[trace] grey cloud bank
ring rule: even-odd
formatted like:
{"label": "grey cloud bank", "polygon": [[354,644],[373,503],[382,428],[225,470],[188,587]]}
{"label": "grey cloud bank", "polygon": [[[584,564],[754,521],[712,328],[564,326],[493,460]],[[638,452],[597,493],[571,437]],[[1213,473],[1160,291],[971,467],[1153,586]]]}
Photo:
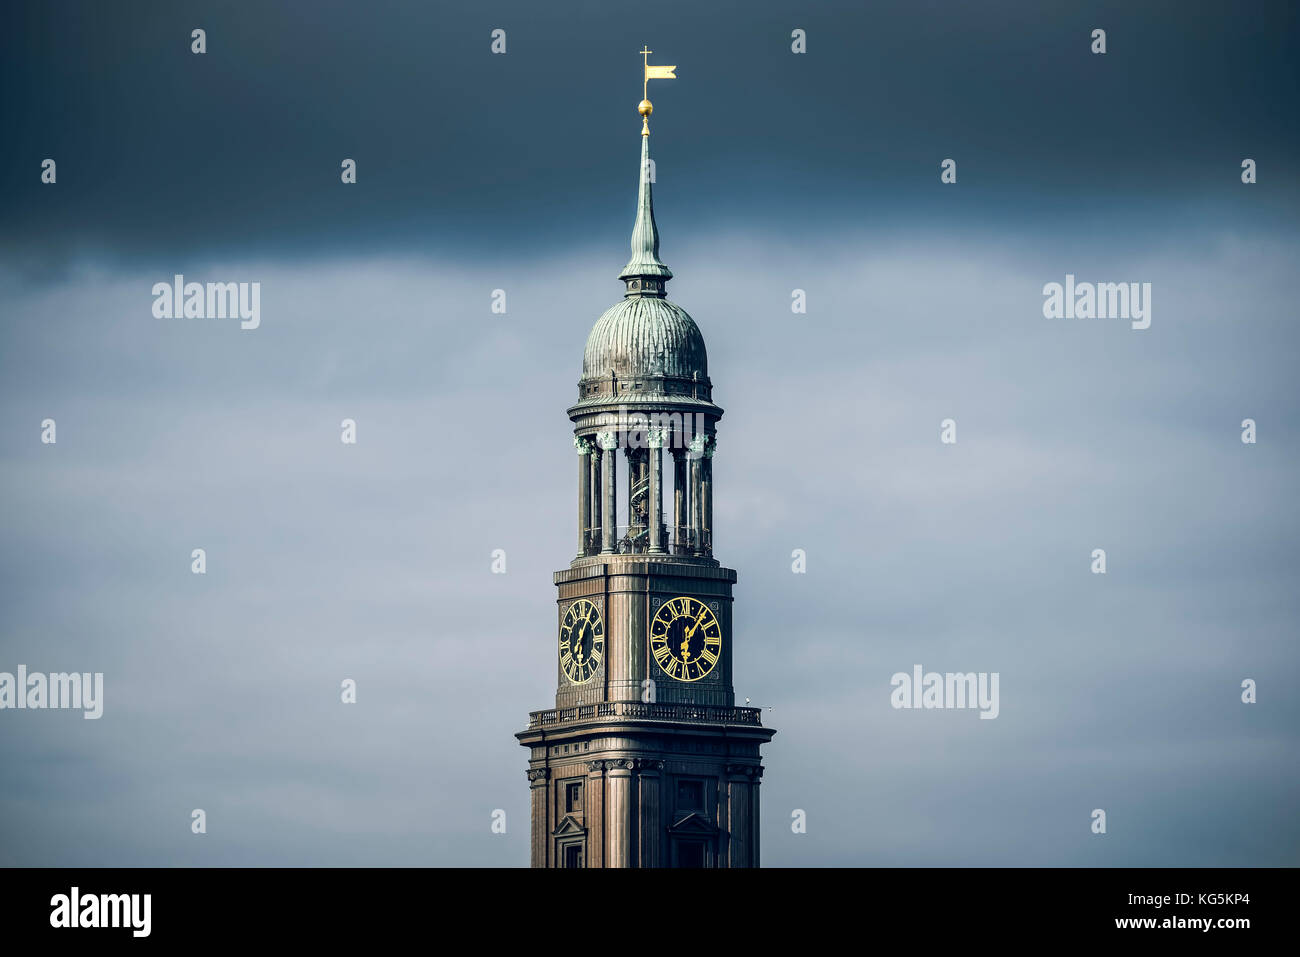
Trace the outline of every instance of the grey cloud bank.
{"label": "grey cloud bank", "polygon": [[[1295,329],[1287,318],[1296,245],[1208,232],[1136,260],[1130,250],[1074,254],[994,242],[975,256],[954,243],[887,247],[845,239],[780,255],[778,276],[732,235],[684,237],[665,250],[678,300],[702,325],[726,430],[715,464],[719,557],[738,568],[737,692],[768,708],[777,727],[763,787],[765,864],[1295,864],[1298,710],[1285,689],[1300,681],[1293,641],[1297,574]],[[570,559],[572,451],[566,420],[590,323],[616,297],[620,247],[494,268],[423,259],[184,263],[184,273],[262,277],[262,325],[253,336],[221,323],[163,323],[151,316],[150,276],[85,268],[57,287],[0,276],[8,320],[0,372],[4,401],[2,658],[113,674],[114,706],[96,723],[22,711],[0,714],[0,859],[9,864],[522,864],[527,860],[524,755],[511,736],[551,688],[552,572]],[[1136,336],[1126,325],[1043,319],[1041,285],[1065,265],[1077,274],[1150,276],[1163,319]],[[1001,676],[999,718],[890,708],[890,676],[918,661]],[[1248,414],[1260,421],[1260,443],[1243,447],[1237,424]],[[516,289],[505,317],[488,311],[495,287]],[[1243,677],[1260,680],[1260,704],[1239,703]],[[809,290],[808,315],[788,313],[793,287]],[[1108,809],[1109,834],[1088,832],[1094,807]],[[41,445],[38,424],[58,419],[58,445]],[[939,443],[939,422],[958,420],[958,444]],[[357,420],[357,445],[339,443],[341,419]],[[1108,575],[1088,573],[1097,546],[1109,553]],[[189,813],[205,808],[209,833],[191,835]],[[194,547],[207,550],[207,575],[189,573]],[[342,679],[357,681],[357,705],[339,703]],[[494,548],[508,552],[508,574],[490,574]],[[808,573],[790,574],[792,549],[807,551]],[[790,833],[790,812],[807,810],[807,834]],[[495,808],[507,811],[507,834],[489,830]]]}

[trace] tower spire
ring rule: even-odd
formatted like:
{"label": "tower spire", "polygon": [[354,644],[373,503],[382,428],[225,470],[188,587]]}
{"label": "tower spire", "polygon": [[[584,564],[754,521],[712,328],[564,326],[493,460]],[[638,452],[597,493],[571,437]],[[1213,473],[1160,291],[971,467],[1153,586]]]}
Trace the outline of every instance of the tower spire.
{"label": "tower spire", "polygon": [[659,258],[659,237],[653,209],[648,119],[653,111],[653,104],[645,97],[649,79],[675,79],[675,66],[656,66],[648,64],[649,48],[644,48],[641,52],[644,61],[643,98],[637,108],[643,119],[641,159],[637,213],[631,240],[631,257],[619,277],[627,283],[627,292],[631,295],[663,295],[664,283],[673,276],[671,271]]}
{"label": "tower spire", "polygon": [[[659,260],[648,139],[649,100],[642,99],[641,171],[631,258],[622,274],[628,292],[597,318],[585,343],[577,403],[567,409],[576,457],[576,556],[552,577],[558,591],[554,706],[534,713],[516,739],[529,750],[530,859],[534,868],[753,868],[759,866],[762,748],[777,732],[763,726],[761,709],[736,706],[733,670],[732,590],[738,576],[714,557],[714,454],[721,409],[713,403],[706,347],[698,326],[685,310],[663,296],[670,270]],[[673,68],[648,65],[644,79],[669,78]],[[647,710],[643,688],[656,688],[657,703]]]}

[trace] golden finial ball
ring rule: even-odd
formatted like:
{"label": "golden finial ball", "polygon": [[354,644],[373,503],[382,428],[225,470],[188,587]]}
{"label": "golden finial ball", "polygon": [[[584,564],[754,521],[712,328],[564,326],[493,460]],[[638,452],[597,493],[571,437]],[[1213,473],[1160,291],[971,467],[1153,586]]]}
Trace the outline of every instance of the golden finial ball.
{"label": "golden finial ball", "polygon": [[653,112],[653,104],[647,99],[643,99],[638,106],[638,113],[644,117],[648,117]]}

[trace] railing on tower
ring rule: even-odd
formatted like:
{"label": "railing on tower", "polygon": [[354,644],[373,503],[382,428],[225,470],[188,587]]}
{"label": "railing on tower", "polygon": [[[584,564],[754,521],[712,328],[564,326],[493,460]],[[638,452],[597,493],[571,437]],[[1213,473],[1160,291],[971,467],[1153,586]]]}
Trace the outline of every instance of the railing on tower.
{"label": "railing on tower", "polygon": [[619,701],[531,712],[529,718],[529,729],[535,729],[568,722],[600,718],[625,718],[631,720],[655,720],[682,723],[723,724],[761,726],[761,708],[732,707],[671,703],[650,703]]}

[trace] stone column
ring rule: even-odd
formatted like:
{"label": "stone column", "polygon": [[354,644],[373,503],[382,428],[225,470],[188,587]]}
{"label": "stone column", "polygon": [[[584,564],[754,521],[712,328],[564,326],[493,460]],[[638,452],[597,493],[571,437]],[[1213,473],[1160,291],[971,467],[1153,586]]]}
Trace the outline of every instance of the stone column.
{"label": "stone column", "polygon": [[702,528],[703,524],[702,511],[702,462],[706,436],[698,435],[691,442],[688,453],[690,476],[690,532],[688,537],[693,554],[703,554]]}
{"label": "stone column", "polygon": [[717,805],[717,817],[716,824],[719,830],[717,840],[715,866],[719,868],[728,868],[732,866],[730,839],[732,824],[730,817],[731,805],[731,791],[730,766],[726,766],[718,782]]}
{"label": "stone column", "polygon": [[634,833],[632,816],[633,806],[632,784],[633,764],[632,759],[617,759],[606,762],[609,793],[606,818],[607,850],[606,867],[629,868],[633,863],[633,841]]}
{"label": "stone column", "polygon": [[688,505],[687,474],[685,449],[678,447],[670,448],[674,471],[673,541],[678,554],[683,554],[688,543],[686,526]]}
{"label": "stone column", "polygon": [[575,437],[574,443],[578,456],[578,542],[577,557],[585,557],[588,549],[588,535],[591,522],[591,481],[589,456],[592,450],[591,444],[581,437]]}
{"label": "stone column", "polygon": [[588,867],[597,868],[605,866],[603,814],[605,805],[605,780],[604,775],[605,761],[598,760],[588,762],[588,776],[584,798],[584,824],[587,830],[586,862]]}
{"label": "stone column", "polygon": [[716,450],[716,435],[710,435],[704,450],[704,457],[701,463],[702,477],[701,481],[702,495],[701,509],[702,515],[702,548],[705,555],[712,555],[713,515],[712,459]]}
{"label": "stone column", "polygon": [[530,785],[531,821],[531,866],[535,868],[544,868],[550,866],[549,853],[551,840],[550,835],[553,825],[550,824],[550,810],[548,806],[549,782],[549,768],[534,768],[527,772]]}
{"label": "stone column", "polygon": [[662,540],[662,456],[663,432],[658,429],[650,429],[647,435],[650,461],[649,482],[649,552],[659,554],[665,551]]}
{"label": "stone column", "polygon": [[752,767],[745,765],[727,765],[726,770],[726,791],[728,826],[728,838],[725,853],[726,865],[733,868],[752,868],[752,841],[755,828],[750,800]]}
{"label": "stone column", "polygon": [[589,484],[590,488],[590,529],[589,548],[593,551],[599,551],[601,538],[602,520],[601,516],[603,499],[601,493],[601,451],[596,443],[589,443],[591,447]]}
{"label": "stone column", "polygon": [[602,454],[602,537],[601,554],[614,553],[616,510],[616,457],[614,451],[618,443],[615,432],[602,432],[597,435]]}
{"label": "stone column", "polygon": [[664,760],[648,759],[638,759],[639,774],[638,779],[639,830],[638,843],[640,867],[664,867],[661,853],[664,837],[664,826],[661,819],[662,790],[661,773],[665,765]]}

